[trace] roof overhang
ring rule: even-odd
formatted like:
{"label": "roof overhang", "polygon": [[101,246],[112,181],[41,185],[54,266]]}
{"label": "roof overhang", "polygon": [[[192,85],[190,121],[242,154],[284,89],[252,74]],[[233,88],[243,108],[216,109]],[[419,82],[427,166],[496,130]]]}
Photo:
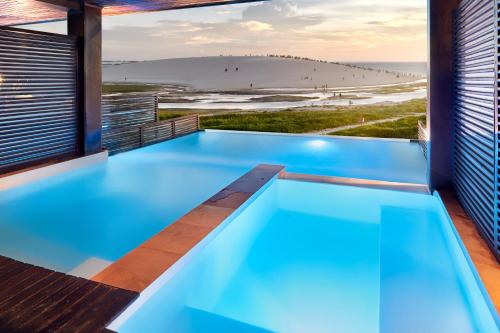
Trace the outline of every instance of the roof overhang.
{"label": "roof overhang", "polygon": [[89,4],[103,8],[103,15],[116,15],[141,12],[158,11],[207,6],[224,5],[229,4],[262,1],[264,0],[0,0],[0,26],[18,25],[38,23],[65,20],[69,9],[79,9],[83,1]]}

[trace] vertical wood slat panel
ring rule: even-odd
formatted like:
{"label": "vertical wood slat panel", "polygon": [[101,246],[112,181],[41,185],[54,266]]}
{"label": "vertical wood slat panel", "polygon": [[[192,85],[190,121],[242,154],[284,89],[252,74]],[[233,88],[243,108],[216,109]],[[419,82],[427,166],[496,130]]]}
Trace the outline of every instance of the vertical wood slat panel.
{"label": "vertical wood slat panel", "polygon": [[454,183],[458,198],[475,223],[496,256],[500,259],[498,232],[498,204],[499,200],[498,185],[498,154],[500,150],[497,137],[498,111],[498,17],[497,0],[464,0],[460,4],[455,16],[454,29],[455,58],[454,89]]}
{"label": "vertical wood slat panel", "polygon": [[76,94],[76,66],[77,62],[76,39],[70,36],[42,33],[19,29],[0,27],[0,172],[13,170],[54,158],[77,155],[78,146],[78,116]]}

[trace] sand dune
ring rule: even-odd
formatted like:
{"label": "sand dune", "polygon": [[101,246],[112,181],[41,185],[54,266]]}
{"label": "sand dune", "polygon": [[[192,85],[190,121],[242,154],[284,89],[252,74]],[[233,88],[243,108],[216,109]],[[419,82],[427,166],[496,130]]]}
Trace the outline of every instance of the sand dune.
{"label": "sand dune", "polygon": [[255,88],[308,88],[321,87],[325,85],[329,87],[351,87],[401,83],[415,81],[415,77],[381,71],[361,69],[342,65],[303,60],[252,56],[246,57],[219,57],[184,58],[148,61],[115,65],[103,65],[103,78],[105,82],[130,82],[176,84],[189,86],[194,89],[207,90],[225,90]]}

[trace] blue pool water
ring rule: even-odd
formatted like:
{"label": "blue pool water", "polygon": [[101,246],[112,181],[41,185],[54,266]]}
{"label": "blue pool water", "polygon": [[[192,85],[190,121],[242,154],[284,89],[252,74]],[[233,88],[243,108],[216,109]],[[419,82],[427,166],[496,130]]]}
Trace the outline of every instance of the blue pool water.
{"label": "blue pool water", "polygon": [[227,165],[253,166],[259,163],[281,164],[287,166],[287,171],[291,172],[399,182],[426,184],[426,163],[421,149],[418,143],[400,140],[338,138],[324,137],[243,133],[245,132],[206,131],[179,141],[175,146],[175,155],[184,159]]}
{"label": "blue pool water", "polygon": [[425,161],[417,143],[377,140],[363,140],[218,132],[202,132],[111,157],[107,163],[81,169],[7,191],[0,191],[0,254],[64,272],[72,272],[88,262],[99,262],[96,268],[102,268],[108,263],[116,260],[223,188],[259,163],[274,163],[286,165],[288,171],[294,172],[421,183],[425,183]]}
{"label": "blue pool water", "polygon": [[263,332],[422,333],[498,333],[495,319],[468,264],[439,198],[428,195],[276,180],[247,206],[229,218],[194,250],[174,266],[144,292],[136,303],[110,326],[120,332],[214,332]]}

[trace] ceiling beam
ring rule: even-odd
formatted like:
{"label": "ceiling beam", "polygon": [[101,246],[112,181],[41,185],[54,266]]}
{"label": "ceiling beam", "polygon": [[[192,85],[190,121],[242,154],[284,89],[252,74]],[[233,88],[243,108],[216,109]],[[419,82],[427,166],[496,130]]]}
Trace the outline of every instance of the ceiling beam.
{"label": "ceiling beam", "polygon": [[62,7],[64,8],[77,10],[81,9],[81,6],[78,0],[36,0],[38,1],[53,5]]}

